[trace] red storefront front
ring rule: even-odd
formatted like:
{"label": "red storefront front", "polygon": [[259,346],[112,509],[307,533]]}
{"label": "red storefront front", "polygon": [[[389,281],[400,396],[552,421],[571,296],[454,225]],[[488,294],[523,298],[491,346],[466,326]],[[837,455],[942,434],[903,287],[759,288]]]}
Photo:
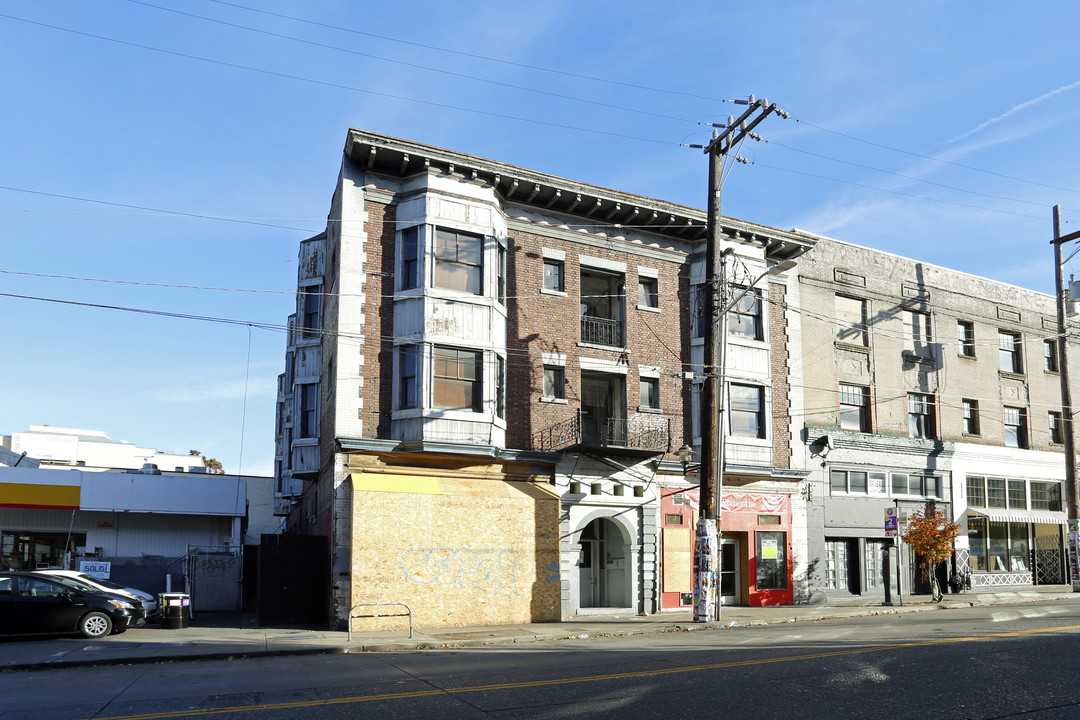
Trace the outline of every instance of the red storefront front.
{"label": "red storefront front", "polygon": [[[791,549],[791,501],[788,495],[747,492],[724,492],[721,499],[720,544],[721,566],[720,583],[722,604],[754,607],[793,604]],[[661,488],[661,608],[665,610],[693,608],[693,566],[694,534],[698,513],[699,488]]]}

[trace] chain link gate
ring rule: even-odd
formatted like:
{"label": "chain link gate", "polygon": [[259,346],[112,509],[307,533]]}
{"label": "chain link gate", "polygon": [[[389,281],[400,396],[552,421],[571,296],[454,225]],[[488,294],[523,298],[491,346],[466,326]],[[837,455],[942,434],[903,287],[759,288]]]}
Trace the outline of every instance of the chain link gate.
{"label": "chain link gate", "polygon": [[188,577],[192,612],[236,612],[241,611],[242,549],[225,546],[188,546]]}

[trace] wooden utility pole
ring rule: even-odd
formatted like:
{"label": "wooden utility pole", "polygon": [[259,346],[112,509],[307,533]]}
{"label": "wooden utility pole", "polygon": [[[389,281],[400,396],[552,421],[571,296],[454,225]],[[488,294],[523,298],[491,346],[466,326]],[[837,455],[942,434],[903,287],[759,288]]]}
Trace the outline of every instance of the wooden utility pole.
{"label": "wooden utility pole", "polygon": [[720,211],[723,158],[748,136],[752,135],[752,130],[772,112],[788,116],[765,99],[757,100],[752,95],[748,101],[735,101],[749,106],[738,119],[730,118],[719,133],[714,130],[712,141],[703,149],[709,156],[709,174],[706,252],[706,292],[704,313],[707,320],[705,338],[703,369],[705,378],[702,401],[702,443],[699,482],[700,511],[695,548],[695,622],[706,622],[719,619],[719,505],[718,488],[722,486],[723,458],[723,388],[724,360],[721,340],[726,334],[726,312],[722,284],[727,253],[719,249],[724,236]]}
{"label": "wooden utility pole", "polygon": [[1057,298],[1057,344],[1058,364],[1062,410],[1062,428],[1065,456],[1065,474],[1068,527],[1068,563],[1073,592],[1080,592],[1080,568],[1078,564],[1078,536],[1080,532],[1080,492],[1078,494],[1075,444],[1073,432],[1073,418],[1067,354],[1066,303],[1061,246],[1066,242],[1080,239],[1080,231],[1064,236],[1060,236],[1060,206],[1055,205],[1053,209],[1054,255]]}

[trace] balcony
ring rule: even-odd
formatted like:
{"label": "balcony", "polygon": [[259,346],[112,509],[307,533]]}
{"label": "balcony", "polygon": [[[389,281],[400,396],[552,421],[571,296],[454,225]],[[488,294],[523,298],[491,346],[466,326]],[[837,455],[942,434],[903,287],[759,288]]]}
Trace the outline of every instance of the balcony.
{"label": "balcony", "polygon": [[615,347],[623,347],[623,329],[621,321],[605,318],[586,315],[581,317],[581,342],[585,343]]}
{"label": "balcony", "polygon": [[608,418],[598,422],[588,422],[584,414],[580,411],[567,420],[533,434],[532,449],[548,452],[557,452],[575,449],[597,449],[624,455],[654,455],[669,452],[671,448],[671,419],[663,416],[640,414],[635,414],[627,418]]}

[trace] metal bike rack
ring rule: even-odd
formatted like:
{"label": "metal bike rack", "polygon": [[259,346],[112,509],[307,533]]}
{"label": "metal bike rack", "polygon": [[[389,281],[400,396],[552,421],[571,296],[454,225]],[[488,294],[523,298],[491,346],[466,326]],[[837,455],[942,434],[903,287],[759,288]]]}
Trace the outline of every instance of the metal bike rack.
{"label": "metal bike rack", "polygon": [[[399,617],[407,616],[409,620],[409,639],[413,639],[413,625],[412,612],[408,605],[404,603],[392,602],[386,603],[358,603],[351,608],[348,620],[348,642],[352,641],[351,619],[356,618]],[[405,612],[397,613],[353,615],[357,608],[366,607],[384,607],[387,606],[395,606],[404,608]]]}

